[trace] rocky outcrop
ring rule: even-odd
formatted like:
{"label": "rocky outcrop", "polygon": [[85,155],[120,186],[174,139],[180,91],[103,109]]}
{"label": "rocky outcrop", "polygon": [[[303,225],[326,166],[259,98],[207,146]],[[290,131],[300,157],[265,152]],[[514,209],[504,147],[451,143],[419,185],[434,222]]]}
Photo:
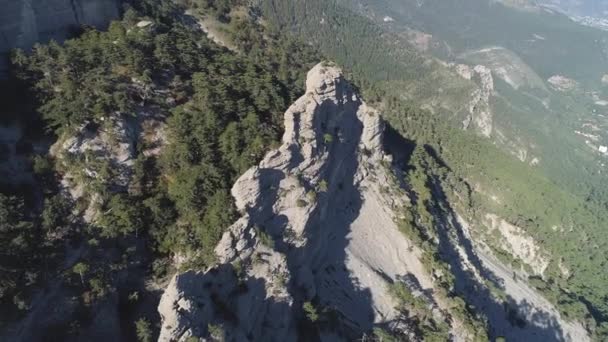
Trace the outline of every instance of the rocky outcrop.
{"label": "rocky outcrop", "polygon": [[72,199],[77,200],[81,198],[88,200],[89,204],[84,216],[85,222],[91,222],[95,219],[97,208],[101,205],[96,186],[102,186],[114,192],[122,192],[127,191],[131,178],[133,165],[136,155],[136,146],[139,136],[135,118],[130,118],[117,114],[106,119],[102,124],[90,123],[83,125],[74,132],[67,133],[51,147],[51,155],[57,158],[59,168],[62,172],[63,176],[61,183]]}
{"label": "rocky outcrop", "polygon": [[6,71],[7,65],[6,61],[9,51],[13,48],[29,48],[38,42],[47,42],[52,39],[62,41],[70,35],[70,31],[83,25],[88,25],[100,28],[107,25],[109,21],[119,16],[121,0],[0,0],[0,59],[0,78]]}
{"label": "rocky outcrop", "polygon": [[478,87],[471,96],[468,106],[468,115],[463,122],[464,129],[468,129],[472,127],[479,133],[487,137],[491,136],[493,129],[493,119],[490,100],[494,92],[494,82],[491,70],[483,65],[478,65],[473,68],[460,64],[455,67],[458,74],[462,77],[468,80],[474,80]]}
{"label": "rocky outcrop", "polygon": [[561,92],[566,92],[574,90],[578,87],[578,82],[574,80],[561,75],[554,75],[547,80],[547,81],[552,87],[554,89]]}
{"label": "rocky outcrop", "polygon": [[495,77],[500,79],[510,85],[515,91],[523,88],[534,89],[544,92],[547,90],[544,81],[535,71],[535,70],[513,51],[500,46],[491,46],[482,49],[469,51],[462,54],[458,57],[473,64],[480,64],[485,66],[492,71]]}
{"label": "rocky outcrop", "polygon": [[420,292],[432,289],[432,281],[424,271],[419,259],[421,253],[399,231],[395,223],[395,208],[399,208],[408,200],[401,192],[391,190],[392,174],[382,161],[391,159],[384,154],[382,145],[383,123],[378,112],[368,106],[361,100],[336,67],[319,64],[308,73],[306,94],[293,104],[285,114],[285,131],[281,147],[268,153],[261,163],[241,176],[231,190],[242,217],[228,229],[215,249],[220,265],[204,272],[192,271],[176,275],[162,297],[159,307],[162,323],[159,341],[185,341],[189,336],[206,337],[222,330],[226,340],[295,341],[300,332],[296,329],[303,318],[302,306],[304,302],[313,302],[320,312],[329,312],[338,320],[342,339],[351,338],[371,329],[376,324],[397,325],[397,314],[394,301],[388,293],[387,284],[403,278],[413,279]]}
{"label": "rocky outcrop", "polygon": [[501,238],[499,243],[502,249],[512,256],[521,260],[533,270],[535,275],[543,275],[550,262],[550,256],[532,237],[528,235],[524,229],[513,225],[507,222],[503,219],[493,214],[487,214],[485,218],[487,225],[491,232],[498,231]]}

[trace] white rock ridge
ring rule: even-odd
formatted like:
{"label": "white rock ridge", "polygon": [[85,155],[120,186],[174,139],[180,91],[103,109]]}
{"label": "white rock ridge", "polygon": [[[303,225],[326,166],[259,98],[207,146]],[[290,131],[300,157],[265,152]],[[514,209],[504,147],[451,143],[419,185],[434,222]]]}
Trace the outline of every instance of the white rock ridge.
{"label": "white rock ridge", "polygon": [[378,112],[366,105],[344,79],[340,70],[334,66],[319,64],[308,73],[306,93],[285,112],[285,131],[281,147],[268,153],[261,163],[246,172],[235,183],[232,192],[242,217],[228,229],[215,249],[220,265],[206,272],[187,272],[174,277],[162,297],[159,307],[162,323],[159,341],[183,341],[191,336],[207,337],[210,326],[223,328],[226,340],[295,341],[298,335],[297,324],[303,318],[302,304],[309,301],[334,312],[339,321],[344,340],[373,328],[373,324],[393,322],[397,315],[394,302],[387,290],[387,283],[402,278],[416,279],[420,291],[432,288],[432,281],[425,273],[419,259],[420,253],[399,231],[395,223],[395,208],[399,208],[408,200],[404,195],[386,192],[393,179],[383,160],[390,161],[383,151],[383,123]]}
{"label": "white rock ridge", "polygon": [[472,125],[476,132],[487,137],[491,137],[493,130],[493,118],[490,100],[494,93],[494,82],[491,70],[483,65],[478,65],[473,68],[461,64],[456,66],[456,72],[462,77],[468,80],[473,80],[478,84],[479,88],[475,90],[471,96],[471,99],[468,105],[468,110],[469,114],[463,122],[463,127],[466,131]]}

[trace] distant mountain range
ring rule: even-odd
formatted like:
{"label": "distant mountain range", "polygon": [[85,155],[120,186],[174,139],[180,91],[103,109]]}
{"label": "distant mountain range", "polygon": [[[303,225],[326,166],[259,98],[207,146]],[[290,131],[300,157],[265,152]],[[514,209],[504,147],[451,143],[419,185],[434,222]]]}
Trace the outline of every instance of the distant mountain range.
{"label": "distant mountain range", "polygon": [[537,0],[536,3],[558,9],[572,16],[582,17],[608,18],[608,1],[600,0]]}
{"label": "distant mountain range", "polygon": [[608,30],[608,1],[600,0],[499,0],[503,3],[509,6],[527,10],[537,10],[541,8],[546,8],[558,11],[570,17],[574,20],[586,26],[590,26],[604,30]]}
{"label": "distant mountain range", "polygon": [[584,16],[608,18],[608,2],[603,0],[541,0],[540,3],[546,5],[554,6],[572,15],[577,16]]}

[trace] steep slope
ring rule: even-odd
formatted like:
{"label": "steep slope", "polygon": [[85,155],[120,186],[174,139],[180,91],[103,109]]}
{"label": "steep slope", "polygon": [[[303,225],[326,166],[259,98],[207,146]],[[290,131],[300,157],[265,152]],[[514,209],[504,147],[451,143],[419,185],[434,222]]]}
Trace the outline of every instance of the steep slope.
{"label": "steep slope", "polygon": [[[608,243],[603,230],[606,220],[605,204],[607,200],[603,135],[605,109],[592,103],[602,99],[605,89],[594,86],[606,62],[602,48],[605,33],[581,26],[562,15],[551,13],[520,12],[493,1],[480,0],[452,1],[305,1],[283,2],[268,0],[265,11],[275,24],[298,35],[348,67],[368,98],[375,100],[392,127],[419,146],[430,145],[449,171],[445,181],[458,189],[450,204],[460,203],[470,211],[478,213],[476,228],[489,228],[484,218],[487,213],[498,215],[509,223],[522,229],[553,256],[542,279],[535,279],[535,285],[565,315],[585,322],[587,329],[601,334],[608,321],[606,300],[605,274],[596,271],[605,267],[606,257],[602,251]],[[492,81],[486,92],[471,91],[459,86],[449,87],[454,82],[438,82],[426,76],[446,71],[436,67],[438,58],[447,60],[444,65],[458,77],[481,88],[479,77],[465,71],[477,65],[484,65],[491,70]],[[441,110],[427,97],[412,96],[412,90],[423,86],[427,94],[444,93],[439,97],[461,99]],[[427,55],[413,54],[407,37],[414,30],[428,42]],[[453,128],[468,127],[486,135],[491,132],[490,139],[476,137]],[[505,48],[475,55],[466,61],[467,52],[484,50],[490,46],[501,46]],[[577,86],[567,91],[555,87],[556,80],[560,85],[567,79]],[[367,51],[387,51],[382,58],[370,58]],[[559,266],[576,271],[565,277]],[[385,69],[393,70],[386,79],[378,79],[378,75],[386,75]],[[564,46],[572,46],[563,56]],[[510,251],[500,251],[508,258]],[[476,239],[485,236],[474,232]]]}
{"label": "steep slope", "polygon": [[[585,341],[589,337],[581,325],[565,321],[551,304],[527,284],[511,279],[512,269],[498,260],[483,245],[473,241],[469,231],[449,209],[447,202],[435,207],[438,254],[443,255],[450,265],[445,269],[428,268],[429,251],[414,244],[402,232],[398,223],[412,202],[392,169],[392,158],[384,152],[383,123],[379,113],[365,104],[334,66],[319,64],[308,73],[306,94],[292,105],[285,114],[285,132],[282,146],[268,153],[260,164],[244,173],[233,186],[232,193],[241,216],[227,231],[215,249],[219,264],[204,272],[190,271],[176,275],[164,292],[159,307],[162,323],[159,341],[183,341],[192,336],[235,340],[294,341],[303,336],[336,340],[351,340],[380,327],[401,338],[424,340],[431,337],[411,323],[428,316],[438,328],[436,338],[460,341],[484,340],[466,324],[466,308],[454,304],[455,294],[460,294],[489,322],[491,335],[526,340],[541,338],[550,340]],[[446,272],[454,274],[453,293],[445,296],[439,284]],[[413,294],[409,299],[395,297],[395,286],[402,286]],[[418,309],[403,310],[398,303],[403,300],[418,303]],[[310,328],[311,316],[324,322]],[[434,197],[441,203],[442,195],[434,190]]]}
{"label": "steep slope", "polygon": [[[56,44],[41,45],[31,51],[18,52],[20,60],[11,66],[27,90],[15,91],[15,107],[0,106],[0,121],[18,120],[14,126],[7,125],[0,146],[2,156],[0,193],[0,340],[21,341],[134,341],[144,328],[147,334],[156,335],[157,305],[172,269],[171,258],[197,248],[212,252],[223,231],[233,222],[229,185],[238,173],[259,161],[270,144],[277,139],[282,114],[303,87],[298,80],[317,60],[303,48],[289,48],[289,43],[252,21],[244,10],[239,17],[224,13],[225,34],[232,38],[247,32],[247,43],[233,39],[239,48],[239,54],[223,48],[207,38],[195,22],[182,17],[184,9],[166,1],[144,1],[148,7],[127,11],[123,20],[112,23],[108,33],[89,28],[77,38]],[[209,203],[197,196],[218,193]],[[16,181],[34,183],[31,192]],[[43,149],[33,144],[35,138],[44,139]],[[214,218],[218,212],[228,217],[223,223]],[[214,10],[201,13],[217,19]],[[9,87],[22,85],[11,77]],[[41,137],[43,127],[54,133]],[[211,208],[218,198],[225,201]],[[48,72],[38,72],[41,65]]]}
{"label": "steep slope", "polygon": [[303,302],[314,300],[324,307],[332,308],[341,318],[346,330],[356,334],[370,330],[374,324],[387,323],[395,320],[398,314],[386,286],[402,277],[414,277],[419,282],[420,290],[432,289],[432,282],[419,261],[419,251],[400,234],[395,223],[395,208],[399,208],[406,199],[402,196],[390,196],[383,188],[392,181],[382,163],[387,157],[382,150],[383,125],[379,113],[362,102],[335,67],[318,65],[308,73],[307,92],[285,114],[285,130],[282,147],[268,154],[258,167],[250,169],[237,181],[232,190],[239,210],[243,215],[227,232],[216,249],[220,266],[205,273],[187,272],[174,278],[162,298],[159,310],[163,319],[160,341],[178,340],[190,335],[201,336],[208,325],[221,324],[229,338],[284,341],[296,339],[296,318],[290,312],[298,311]]}

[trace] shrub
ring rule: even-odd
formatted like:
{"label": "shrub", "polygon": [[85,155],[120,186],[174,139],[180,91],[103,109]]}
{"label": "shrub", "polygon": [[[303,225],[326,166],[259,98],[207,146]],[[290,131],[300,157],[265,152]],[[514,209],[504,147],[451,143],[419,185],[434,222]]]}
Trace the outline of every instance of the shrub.
{"label": "shrub", "polygon": [[320,181],[318,187],[319,191],[323,192],[327,192],[328,190],[328,182],[324,179]]}
{"label": "shrub", "polygon": [[317,198],[317,192],[314,190],[309,190],[306,195],[306,196],[311,202],[315,202]]}
{"label": "shrub", "polygon": [[223,340],[224,336],[224,332],[223,328],[220,325],[210,324],[208,326],[209,336],[214,340]]}
{"label": "shrub", "polygon": [[274,241],[272,237],[266,232],[260,228],[256,227],[254,228],[259,239],[262,244],[267,247],[271,249],[275,248],[274,247]]}
{"label": "shrub", "polygon": [[151,342],[152,340],[152,334],[151,325],[145,318],[141,318],[135,322],[136,330],[137,337],[140,342]]}
{"label": "shrub", "polygon": [[80,277],[81,282],[84,286],[84,276],[88,271],[89,270],[89,266],[86,264],[82,262],[78,262],[80,263],[75,264],[72,269],[73,273],[78,274]]}
{"label": "shrub", "polygon": [[312,322],[316,322],[319,318],[319,314],[318,314],[316,309],[312,303],[310,302],[305,302],[303,305],[303,309],[307,318]]}

